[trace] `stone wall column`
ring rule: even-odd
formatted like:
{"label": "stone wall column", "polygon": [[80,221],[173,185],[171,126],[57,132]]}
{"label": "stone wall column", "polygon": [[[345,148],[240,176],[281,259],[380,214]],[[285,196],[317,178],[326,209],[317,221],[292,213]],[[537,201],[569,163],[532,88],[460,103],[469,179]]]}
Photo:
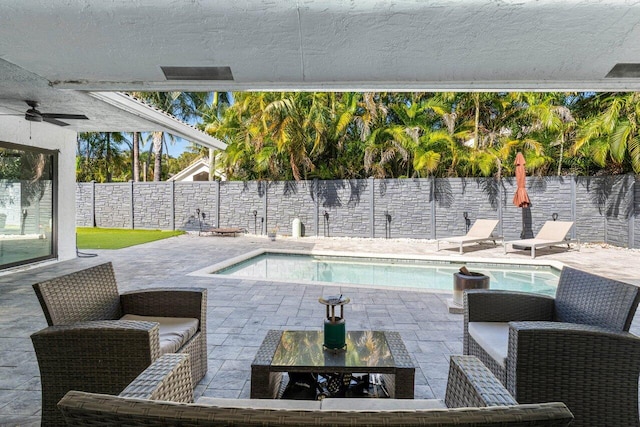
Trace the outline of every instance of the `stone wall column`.
{"label": "stone wall column", "polygon": [[630,208],[627,225],[628,229],[628,248],[635,248],[635,213],[636,202],[635,198],[636,192],[636,181],[634,176],[631,176],[631,186],[630,192],[632,199],[630,202]]}
{"label": "stone wall column", "polygon": [[220,227],[220,203],[221,199],[220,194],[220,181],[216,180],[214,182],[214,186],[216,205],[216,227]]}
{"label": "stone wall column", "polygon": [[576,232],[577,218],[577,197],[576,180],[574,176],[570,176],[571,190],[571,221],[573,221],[574,225],[571,230],[571,238],[574,239],[576,238],[577,230]]}
{"label": "stone wall column", "polygon": [[431,226],[430,239],[437,239],[436,230],[436,202],[435,197],[436,191],[435,193],[436,178],[432,176],[431,179],[431,184],[429,202],[430,200],[431,222]]}
{"label": "stone wall column", "polygon": [[317,238],[319,235],[319,182],[316,177],[313,181],[313,185],[312,192],[314,199],[314,220],[315,234]]}
{"label": "stone wall column", "polygon": [[171,207],[170,228],[172,231],[175,230],[176,209],[175,196],[175,181],[170,181],[171,189]]}
{"label": "stone wall column", "polygon": [[370,237],[375,239],[375,178],[371,177],[368,181],[369,181],[370,195]]}
{"label": "stone wall column", "polygon": [[497,213],[499,222],[498,231],[498,236],[504,236],[503,226],[503,194],[502,189],[504,188],[503,183],[503,178],[501,177],[495,180],[495,184],[497,187],[496,191],[497,199]]}
{"label": "stone wall column", "polygon": [[135,206],[134,199],[134,182],[135,181],[131,180],[129,181],[130,185],[130,196],[129,200],[130,204],[130,227],[131,229],[135,229],[135,219],[134,204]]}
{"label": "stone wall column", "polygon": [[91,221],[92,227],[96,227],[96,217],[95,213],[96,201],[96,181],[92,179],[91,184]]}

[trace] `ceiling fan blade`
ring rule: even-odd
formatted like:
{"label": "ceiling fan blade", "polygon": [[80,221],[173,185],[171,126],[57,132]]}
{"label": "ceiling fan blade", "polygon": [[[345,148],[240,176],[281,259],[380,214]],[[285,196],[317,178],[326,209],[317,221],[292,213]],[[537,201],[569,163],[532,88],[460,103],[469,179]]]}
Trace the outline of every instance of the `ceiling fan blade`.
{"label": "ceiling fan blade", "polygon": [[84,115],[72,114],[68,114],[48,113],[41,113],[42,117],[45,118],[59,119],[76,120],[88,120],[88,117]]}
{"label": "ceiling fan blade", "polygon": [[46,122],[60,126],[67,126],[70,124],[54,119],[56,118],[46,117],[44,114],[43,116],[43,121]]}

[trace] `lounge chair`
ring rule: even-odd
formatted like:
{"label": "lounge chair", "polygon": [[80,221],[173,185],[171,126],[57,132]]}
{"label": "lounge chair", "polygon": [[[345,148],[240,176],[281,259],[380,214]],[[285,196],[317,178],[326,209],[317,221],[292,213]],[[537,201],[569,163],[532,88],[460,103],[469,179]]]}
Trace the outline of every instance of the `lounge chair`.
{"label": "lounge chair", "polygon": [[573,221],[547,221],[534,238],[526,239],[504,242],[504,253],[507,254],[507,245],[510,244],[513,246],[528,247],[531,249],[531,258],[535,258],[535,253],[536,249],[564,244],[569,248],[570,241],[565,238],[573,225]]}
{"label": "lounge chair", "polygon": [[231,236],[236,237],[237,233],[238,234],[244,233],[244,229],[236,227],[232,227],[228,228],[209,228],[200,230],[199,234],[219,235],[226,236]]}
{"label": "lounge chair", "polygon": [[478,219],[468,231],[466,235],[462,236],[454,236],[437,240],[437,252],[439,249],[440,241],[446,241],[446,242],[459,244],[459,253],[463,254],[463,245],[467,243],[474,243],[492,240],[496,245],[496,240],[500,238],[492,235],[492,234],[499,221],[499,220]]}

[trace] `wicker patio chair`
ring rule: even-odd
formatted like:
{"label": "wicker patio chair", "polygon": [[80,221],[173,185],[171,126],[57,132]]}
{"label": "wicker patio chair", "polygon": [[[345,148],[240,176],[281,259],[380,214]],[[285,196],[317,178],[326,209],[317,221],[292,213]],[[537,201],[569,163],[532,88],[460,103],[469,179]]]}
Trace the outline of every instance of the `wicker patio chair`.
{"label": "wicker patio chair", "polygon": [[[36,333],[31,336],[40,369],[42,389],[42,425],[64,425],[63,417],[55,405],[70,389],[111,394],[118,394],[165,351],[191,355],[191,377],[194,387],[207,372],[206,319],[206,290],[193,288],[149,289],[119,294],[112,264],[108,262],[34,285],[34,289],[44,312],[49,327]],[[173,343],[171,349],[167,350],[165,341],[161,340],[162,326],[155,321],[145,321],[145,319],[166,318],[178,321],[197,319],[197,328],[192,327],[193,336],[183,343]],[[144,320],[122,320],[123,316]]]}
{"label": "wicker patio chair", "polygon": [[571,413],[562,402],[527,405],[519,405],[490,371],[477,358],[466,356],[452,356],[444,402],[433,399],[420,400],[402,399],[352,399],[328,398],[318,401],[266,399],[200,398],[197,403],[191,403],[192,395],[185,377],[190,371],[183,366],[189,361],[187,356],[170,354],[163,356],[135,380],[118,396],[71,391],[58,403],[69,426],[180,426],[335,426],[408,426],[517,427],[568,426],[573,418]]}
{"label": "wicker patio chair", "polygon": [[615,426],[637,426],[639,422],[638,403],[638,381],[640,374],[640,338],[628,332],[639,301],[639,287],[571,268],[565,267],[562,271],[555,298],[526,293],[490,290],[474,290],[465,292],[463,350],[464,354],[476,356],[497,376],[519,403],[537,403],[551,401],[564,401],[575,416],[574,426],[610,425]]}

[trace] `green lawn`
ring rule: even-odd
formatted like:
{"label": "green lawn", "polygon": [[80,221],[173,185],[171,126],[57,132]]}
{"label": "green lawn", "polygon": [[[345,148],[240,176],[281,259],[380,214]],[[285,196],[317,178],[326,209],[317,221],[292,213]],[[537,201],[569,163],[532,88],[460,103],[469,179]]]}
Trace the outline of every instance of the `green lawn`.
{"label": "green lawn", "polygon": [[172,231],[150,230],[110,229],[112,228],[94,228],[76,227],[77,239],[77,245],[78,249],[118,249],[172,237],[184,234],[185,232],[181,230]]}

